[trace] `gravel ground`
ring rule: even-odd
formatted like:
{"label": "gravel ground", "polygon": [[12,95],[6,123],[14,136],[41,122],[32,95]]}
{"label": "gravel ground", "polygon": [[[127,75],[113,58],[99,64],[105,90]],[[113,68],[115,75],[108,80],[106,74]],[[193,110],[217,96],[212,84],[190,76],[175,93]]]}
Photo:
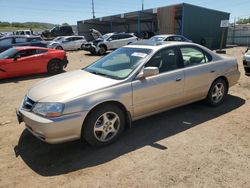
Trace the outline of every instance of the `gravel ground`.
{"label": "gravel ground", "polygon": [[[48,76],[42,75],[7,80],[0,82],[0,187],[210,187],[237,187],[246,188],[250,187],[250,108],[249,102],[250,94],[250,77],[244,76],[241,57],[245,48],[237,47],[226,50],[227,54],[238,58],[241,77],[238,84],[231,88],[224,104],[216,108],[207,107],[203,102],[196,103],[172,110],[134,122],[131,129],[126,130],[119,141],[112,145],[97,149],[79,141],[56,145],[50,145],[42,142],[32,136],[25,128],[23,124],[18,125],[15,115],[15,110],[28,89],[35,83]],[[74,70],[83,67],[99,58],[80,51],[76,52],[68,52],[69,65],[66,71]]]}

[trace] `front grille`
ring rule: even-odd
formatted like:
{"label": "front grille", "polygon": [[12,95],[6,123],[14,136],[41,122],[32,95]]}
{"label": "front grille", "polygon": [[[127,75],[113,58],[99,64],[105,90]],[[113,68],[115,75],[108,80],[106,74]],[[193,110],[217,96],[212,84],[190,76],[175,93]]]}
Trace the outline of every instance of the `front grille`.
{"label": "front grille", "polygon": [[35,103],[34,101],[29,98],[30,97],[25,96],[23,103],[23,104],[22,108],[29,111],[32,109]]}

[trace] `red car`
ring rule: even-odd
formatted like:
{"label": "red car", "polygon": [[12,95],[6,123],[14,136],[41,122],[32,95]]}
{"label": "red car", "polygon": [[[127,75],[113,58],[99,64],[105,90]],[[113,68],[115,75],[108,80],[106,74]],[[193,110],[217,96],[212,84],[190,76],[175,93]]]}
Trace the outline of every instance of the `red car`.
{"label": "red car", "polygon": [[0,79],[7,78],[16,77],[20,76],[46,72],[50,74],[56,74],[62,72],[67,65],[68,61],[65,52],[62,50],[57,50],[38,47],[14,47],[0,53]]}

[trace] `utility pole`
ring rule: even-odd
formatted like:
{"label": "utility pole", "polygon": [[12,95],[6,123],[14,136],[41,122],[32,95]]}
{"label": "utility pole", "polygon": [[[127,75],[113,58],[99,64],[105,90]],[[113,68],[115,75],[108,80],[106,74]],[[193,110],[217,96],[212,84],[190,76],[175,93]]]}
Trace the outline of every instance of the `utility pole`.
{"label": "utility pole", "polygon": [[144,9],[144,0],[142,0],[142,12]]}
{"label": "utility pole", "polygon": [[92,0],[92,11],[93,19],[95,19],[95,15],[94,6],[94,0]]}

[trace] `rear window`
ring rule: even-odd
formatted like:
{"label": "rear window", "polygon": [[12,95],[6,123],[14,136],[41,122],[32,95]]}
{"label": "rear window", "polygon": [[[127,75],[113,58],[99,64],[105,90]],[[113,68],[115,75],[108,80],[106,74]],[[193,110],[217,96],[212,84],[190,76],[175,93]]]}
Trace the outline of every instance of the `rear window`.
{"label": "rear window", "polygon": [[27,38],[21,37],[17,37],[19,38],[15,38],[15,43],[23,43],[27,42]]}

